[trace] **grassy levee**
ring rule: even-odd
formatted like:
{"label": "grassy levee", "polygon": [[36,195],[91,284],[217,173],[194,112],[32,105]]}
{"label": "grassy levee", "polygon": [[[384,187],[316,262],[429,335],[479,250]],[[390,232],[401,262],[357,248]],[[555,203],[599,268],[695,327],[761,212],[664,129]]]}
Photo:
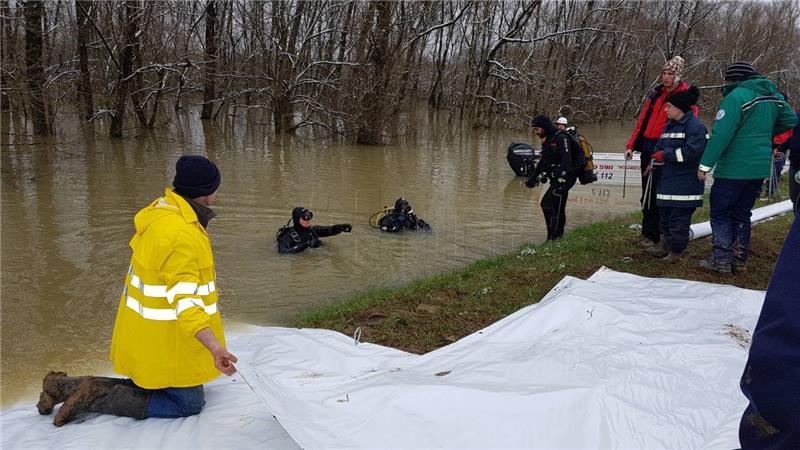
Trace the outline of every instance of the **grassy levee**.
{"label": "grassy levee", "polygon": [[[418,353],[424,353],[448,344],[476,331],[526,306],[537,302],[559,281],[567,275],[585,278],[602,266],[617,270],[650,277],[674,278],[736,285],[740,287],[765,290],[777,257],[794,216],[789,214],[753,226],[747,271],[731,276],[722,276],[704,272],[697,267],[697,261],[708,257],[712,248],[709,237],[692,241],[682,260],[675,263],[665,263],[652,257],[634,245],[640,233],[629,226],[640,222],[640,212],[570,230],[560,241],[524,246],[506,255],[480,260],[463,269],[412,282],[404,287],[368,291],[347,300],[308,311],[299,316],[292,325],[298,327],[327,328],[351,335],[360,326],[362,330],[362,340]],[[694,220],[708,217],[708,199],[704,206],[695,213]],[[763,206],[769,203],[758,201],[756,207]],[[781,192],[788,192],[785,182]],[[776,201],[784,200],[787,196],[779,196]]]}

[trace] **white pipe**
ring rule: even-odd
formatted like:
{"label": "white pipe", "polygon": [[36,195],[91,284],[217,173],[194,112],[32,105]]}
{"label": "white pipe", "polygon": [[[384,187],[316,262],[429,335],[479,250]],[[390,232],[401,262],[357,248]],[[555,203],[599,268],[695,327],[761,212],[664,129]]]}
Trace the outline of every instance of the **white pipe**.
{"label": "white pipe", "polygon": [[[789,200],[784,201],[752,210],[751,223],[755,224],[755,223],[763,220],[772,217],[787,213],[792,212],[793,208],[792,202]],[[710,221],[700,223],[691,225],[690,230],[690,240],[704,237],[712,233]]]}

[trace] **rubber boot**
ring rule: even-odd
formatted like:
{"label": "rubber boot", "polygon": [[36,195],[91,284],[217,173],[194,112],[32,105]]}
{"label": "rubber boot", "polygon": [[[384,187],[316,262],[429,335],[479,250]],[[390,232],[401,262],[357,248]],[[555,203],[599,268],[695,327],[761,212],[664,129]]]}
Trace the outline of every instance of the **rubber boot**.
{"label": "rubber boot", "polygon": [[681,253],[677,253],[670,251],[665,257],[661,258],[662,261],[668,263],[673,263],[679,261],[681,258]]}
{"label": "rubber boot", "polygon": [[76,392],[66,400],[54,418],[54,425],[61,426],[73,420],[83,413],[101,413],[142,419],[146,418],[146,409],[151,395],[150,391],[133,386],[117,383],[109,383],[94,377],[87,377],[88,379],[82,380]]}
{"label": "rubber boot", "polygon": [[731,263],[721,263],[717,262],[712,259],[707,260],[703,260],[699,261],[699,267],[708,271],[714,272],[718,274],[728,275],[732,274]]}
{"label": "rubber boot", "polygon": [[651,256],[658,258],[663,258],[671,252],[667,249],[665,240],[662,238],[661,242],[654,244],[650,247],[645,249],[645,252]]}
{"label": "rubber boot", "polygon": [[[86,376],[74,377],[70,377],[64,372],[59,372],[51,371],[43,378],[42,389],[37,406],[38,412],[43,415],[47,415],[51,413],[56,405],[63,402],[77,391],[79,384],[90,377]],[[113,385],[123,383],[125,379],[102,377],[94,377],[96,380]]]}

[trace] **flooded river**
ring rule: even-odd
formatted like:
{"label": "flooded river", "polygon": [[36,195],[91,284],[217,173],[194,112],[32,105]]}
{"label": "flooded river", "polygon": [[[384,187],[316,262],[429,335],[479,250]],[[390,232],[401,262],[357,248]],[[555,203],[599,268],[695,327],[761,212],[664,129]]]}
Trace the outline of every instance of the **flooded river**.
{"label": "flooded river", "polygon": [[[253,122],[227,126],[185,118],[153,133],[111,142],[98,130],[82,129],[76,124],[62,126],[56,139],[34,143],[14,137],[23,133],[19,124],[5,115],[2,124],[1,310],[2,400],[4,405],[34,399],[42,376],[50,369],[64,370],[71,374],[109,373],[107,353],[116,310],[130,256],[128,242],[133,232],[133,214],[163,193],[172,180],[175,160],[183,153],[204,153],[217,163],[223,178],[209,231],[215,253],[221,309],[229,332],[239,323],[266,325],[285,324],[301,310],[343,299],[372,288],[398,286],[411,280],[463,267],[480,258],[506,253],[526,242],[543,242],[546,233],[538,202],[543,189],[528,190],[509,168],[504,154],[510,141],[533,142],[533,131],[450,129],[445,133],[434,119],[382,147],[354,146],[336,138],[272,137],[265,123]],[[567,229],[638,208],[637,180],[629,180],[626,199],[621,198],[621,187],[577,186],[570,192]],[[278,256],[274,233],[289,219],[291,209],[299,204],[313,210],[315,224],[353,223],[353,232],[325,239],[324,247],[296,255]],[[368,226],[368,217],[400,196],[407,198],[418,215],[434,226],[431,234],[383,235]],[[598,151],[621,151],[633,124],[617,122],[579,126]]]}

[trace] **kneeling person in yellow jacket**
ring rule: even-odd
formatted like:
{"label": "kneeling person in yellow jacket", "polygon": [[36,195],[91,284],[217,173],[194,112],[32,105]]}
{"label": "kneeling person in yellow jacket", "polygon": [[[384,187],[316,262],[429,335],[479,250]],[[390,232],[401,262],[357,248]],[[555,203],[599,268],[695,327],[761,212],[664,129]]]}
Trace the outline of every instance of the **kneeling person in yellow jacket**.
{"label": "kneeling person in yellow jacket", "polygon": [[63,372],[51,372],[43,379],[43,388],[37,408],[41,414],[50,414],[57,403],[64,402],[55,417],[54,424],[60,426],[89,411],[143,419],[149,417],[183,417],[199,413],[205,403],[202,385],[216,378],[221,372],[231,376],[235,371],[236,357],[227,351],[217,300],[214,263],[206,225],[216,215],[210,208],[220,183],[220,174],[215,164],[203,156],[188,155],[178,158],[172,189],[137,213],[134,220],[136,231],[130,243],[133,252],[118,310],[111,344],[110,357],[116,372],[129,378],[69,377]]}

